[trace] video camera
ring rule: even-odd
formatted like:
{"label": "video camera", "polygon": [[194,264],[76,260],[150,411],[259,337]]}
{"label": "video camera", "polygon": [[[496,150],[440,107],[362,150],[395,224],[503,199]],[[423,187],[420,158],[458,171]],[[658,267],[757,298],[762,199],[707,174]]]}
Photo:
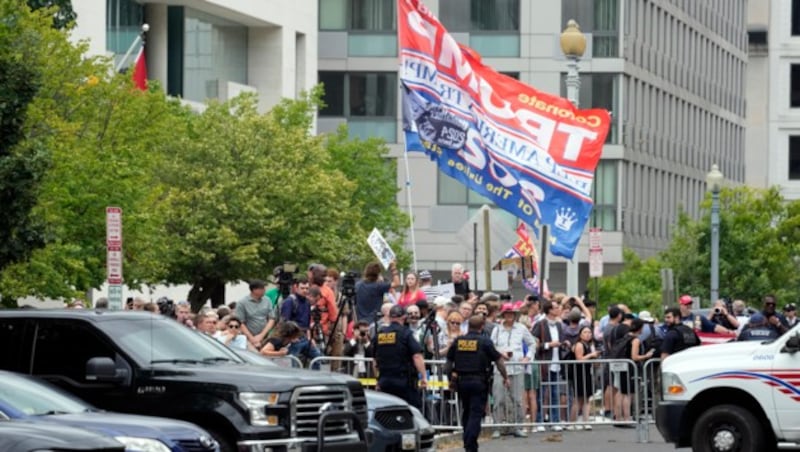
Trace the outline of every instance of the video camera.
{"label": "video camera", "polygon": [[282,298],[287,298],[291,292],[291,287],[294,283],[295,277],[294,275],[297,269],[297,264],[285,263],[283,265],[275,267],[273,274],[274,280],[277,285]]}
{"label": "video camera", "polygon": [[357,275],[354,271],[350,271],[345,273],[344,277],[342,279],[342,285],[341,292],[343,297],[350,298],[355,297],[356,293],[355,289],[356,283]]}
{"label": "video camera", "polygon": [[156,303],[158,307],[161,314],[167,317],[175,318],[175,313],[174,304],[173,300],[172,300],[167,297],[160,297]]}

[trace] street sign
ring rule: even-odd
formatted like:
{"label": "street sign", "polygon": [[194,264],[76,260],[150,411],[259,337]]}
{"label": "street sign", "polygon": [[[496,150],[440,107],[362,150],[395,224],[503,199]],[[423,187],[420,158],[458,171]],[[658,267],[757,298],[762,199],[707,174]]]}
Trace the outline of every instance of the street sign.
{"label": "street sign", "polygon": [[603,258],[602,251],[596,251],[590,250],[589,255],[589,276],[593,278],[603,276]]}
{"label": "street sign", "polygon": [[601,232],[601,228],[589,228],[589,250],[591,251],[602,250]]}
{"label": "street sign", "polygon": [[122,270],[122,251],[120,247],[113,247],[109,246],[107,252],[107,279],[109,284],[121,284],[123,275]]}
{"label": "street sign", "polygon": [[121,284],[110,284],[108,287],[108,293],[109,309],[114,310],[123,310],[123,289]]}
{"label": "street sign", "polygon": [[122,243],[122,209],[118,207],[106,207],[106,220],[107,238],[106,236],[107,246],[121,247]]}

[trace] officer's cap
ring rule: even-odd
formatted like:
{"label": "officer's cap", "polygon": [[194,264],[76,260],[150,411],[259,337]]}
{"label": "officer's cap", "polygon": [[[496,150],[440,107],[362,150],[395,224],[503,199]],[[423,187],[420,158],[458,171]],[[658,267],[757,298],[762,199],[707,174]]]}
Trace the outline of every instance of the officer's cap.
{"label": "officer's cap", "polygon": [[391,318],[399,318],[405,315],[406,315],[405,309],[401,306],[399,305],[395,305],[390,309],[389,316]]}

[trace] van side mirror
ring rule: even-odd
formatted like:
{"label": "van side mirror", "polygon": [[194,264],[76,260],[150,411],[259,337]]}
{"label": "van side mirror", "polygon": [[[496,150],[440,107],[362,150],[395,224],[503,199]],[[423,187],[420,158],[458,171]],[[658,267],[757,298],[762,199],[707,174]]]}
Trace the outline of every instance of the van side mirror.
{"label": "van side mirror", "polygon": [[788,353],[793,354],[800,351],[800,335],[796,334],[790,337],[789,337],[784,346],[781,350],[782,353]]}
{"label": "van side mirror", "polygon": [[118,383],[123,382],[127,377],[127,369],[119,369],[111,358],[107,357],[93,357],[87,361],[86,368],[86,381],[92,381]]}

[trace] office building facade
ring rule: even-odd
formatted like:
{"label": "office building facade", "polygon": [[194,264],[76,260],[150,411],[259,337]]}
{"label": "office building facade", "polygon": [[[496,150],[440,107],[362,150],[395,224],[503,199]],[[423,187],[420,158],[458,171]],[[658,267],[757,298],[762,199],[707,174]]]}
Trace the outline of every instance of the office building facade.
{"label": "office building facade", "polygon": [[[744,182],[745,91],[747,54],[746,5],[745,0],[570,0],[539,2],[520,0],[426,0],[426,4],[457,40],[477,50],[489,66],[542,90],[565,95],[566,61],[559,47],[559,36],[569,19],[576,19],[587,37],[587,50],[581,62],[580,107],[602,107],[611,111],[614,120],[594,179],[595,210],[588,226],[603,228],[605,274],[620,270],[625,247],[646,258],[668,245],[671,229],[681,209],[696,216],[705,193],[705,175],[715,162],[732,181]],[[319,0],[319,80],[326,85],[328,107],[319,114],[318,130],[326,133],[346,121],[354,137],[380,136],[389,143],[394,157],[404,157],[397,76],[396,8],[393,0]],[[455,237],[485,200],[443,174],[423,155],[410,154],[408,168],[398,164],[398,202],[407,206],[406,190],[410,187],[418,266],[445,273],[455,261],[475,269],[472,247]],[[556,291],[565,289],[565,261],[555,258],[550,268],[550,287]],[[577,253],[580,264],[580,287],[585,287],[588,276],[588,237],[585,233]],[[497,215],[508,224],[509,234],[513,234],[515,219],[501,213]]]}

